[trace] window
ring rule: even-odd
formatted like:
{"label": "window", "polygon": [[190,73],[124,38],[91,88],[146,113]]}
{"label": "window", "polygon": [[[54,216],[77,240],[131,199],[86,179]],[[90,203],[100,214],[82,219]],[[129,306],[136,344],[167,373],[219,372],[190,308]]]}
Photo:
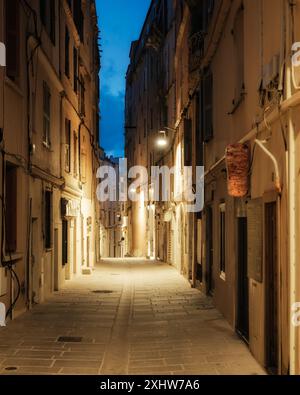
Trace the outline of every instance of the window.
{"label": "window", "polygon": [[226,270],[226,207],[224,202],[220,206],[220,257],[220,270],[221,276],[225,276]]}
{"label": "window", "polygon": [[209,142],[213,137],[213,76],[210,71],[206,71],[202,81],[202,109],[202,133],[204,142]]}
{"label": "window", "polygon": [[67,119],[65,121],[65,171],[69,173],[71,169],[70,170],[71,163],[70,165],[71,157],[71,148],[70,150],[71,144],[71,121]]}
{"label": "window", "polygon": [[16,252],[17,246],[17,167],[7,162],[6,161],[5,178],[5,213],[4,211],[5,219],[5,238],[6,242],[5,246],[6,252],[13,253],[11,252]]}
{"label": "window", "polygon": [[51,96],[49,88],[46,82],[44,82],[43,85],[43,142],[45,146],[50,147],[51,144],[50,137],[51,121],[50,123],[51,117]]}
{"label": "window", "polygon": [[62,266],[64,267],[68,262],[68,221],[65,219],[63,219],[62,222]]}
{"label": "window", "polygon": [[244,8],[242,4],[237,12],[235,17],[233,30],[232,31],[234,42],[235,56],[236,70],[235,74],[236,78],[235,97],[235,105],[240,101],[245,89],[244,72]]}
{"label": "window", "polygon": [[82,10],[82,2],[81,0],[77,0],[73,2],[73,17],[76,28],[81,41],[82,43],[84,40],[84,16]]}
{"label": "window", "polygon": [[50,249],[52,246],[52,192],[47,190],[45,191],[44,210],[44,243],[45,249]]}
{"label": "window", "polygon": [[196,149],[196,165],[199,166],[203,166],[204,153],[203,150],[203,139],[201,127],[201,123],[202,119],[201,114],[201,95],[197,92],[196,99],[195,117],[196,131],[196,147],[200,147]]}
{"label": "window", "polygon": [[84,79],[82,76],[79,81],[79,111],[81,115],[85,115],[85,86]]}
{"label": "window", "polygon": [[152,131],[154,126],[153,117],[153,110],[151,107],[150,112],[150,127]]}
{"label": "window", "polygon": [[81,179],[82,183],[85,183],[86,181],[86,173],[87,161],[86,154],[85,150],[82,150],[81,153],[80,161],[81,167]]}
{"label": "window", "polygon": [[77,133],[78,132],[74,131],[73,144],[73,162],[74,160],[73,166],[74,176],[77,177],[78,175],[78,138]]}
{"label": "window", "polygon": [[40,15],[42,23],[45,29],[53,44],[55,45],[55,1],[50,1],[40,0]]}
{"label": "window", "polygon": [[73,51],[73,80],[74,78],[73,84],[75,93],[79,92],[78,91],[78,52],[76,48],[74,46]]}
{"label": "window", "polygon": [[6,37],[6,74],[11,80],[15,81],[19,75],[19,0],[11,0],[5,2],[5,13],[6,27],[5,31]]}
{"label": "window", "polygon": [[70,75],[70,37],[69,32],[67,27],[66,26],[65,35],[65,74],[69,79]]}
{"label": "window", "polygon": [[187,166],[192,166],[192,145],[193,147],[192,140],[192,120],[190,119],[185,119],[184,122],[184,165]]}
{"label": "window", "polygon": [[203,11],[203,28],[206,33],[209,27],[209,24],[213,14],[215,0],[204,0],[203,5],[204,10]]}

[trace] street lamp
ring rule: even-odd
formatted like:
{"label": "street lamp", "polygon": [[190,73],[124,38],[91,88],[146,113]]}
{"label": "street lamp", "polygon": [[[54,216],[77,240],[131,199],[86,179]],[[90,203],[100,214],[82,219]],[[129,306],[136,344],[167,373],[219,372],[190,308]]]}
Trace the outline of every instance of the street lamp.
{"label": "street lamp", "polygon": [[167,139],[166,132],[164,131],[159,131],[157,141],[157,146],[162,148],[167,146]]}
{"label": "street lamp", "polygon": [[163,148],[167,146],[168,142],[167,135],[166,131],[171,131],[172,133],[176,133],[176,129],[171,128],[167,127],[164,127],[164,129],[158,132],[157,145],[159,147]]}

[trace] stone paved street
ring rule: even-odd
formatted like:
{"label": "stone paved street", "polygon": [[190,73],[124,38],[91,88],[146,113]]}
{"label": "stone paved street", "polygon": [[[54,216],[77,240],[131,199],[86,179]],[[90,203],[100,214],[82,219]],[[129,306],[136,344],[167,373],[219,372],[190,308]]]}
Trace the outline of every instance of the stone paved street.
{"label": "stone paved street", "polygon": [[[206,374],[265,374],[241,340],[235,335],[221,315],[212,306],[211,301],[189,286],[186,280],[182,278],[174,268],[164,264],[127,259],[127,260],[108,260],[96,269],[93,274],[70,281],[61,292],[56,293],[47,303],[40,305],[9,324],[6,328],[0,328],[0,374]],[[58,340],[62,336],[80,338],[75,342],[69,342],[65,339]]]}

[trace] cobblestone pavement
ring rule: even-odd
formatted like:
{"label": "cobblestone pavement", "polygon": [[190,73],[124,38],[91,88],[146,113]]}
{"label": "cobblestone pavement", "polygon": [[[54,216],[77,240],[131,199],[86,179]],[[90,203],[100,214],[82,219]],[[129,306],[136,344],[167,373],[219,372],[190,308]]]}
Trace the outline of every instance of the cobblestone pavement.
{"label": "cobblestone pavement", "polygon": [[[80,277],[69,282],[62,291],[56,293],[47,303],[37,306],[0,330],[0,374],[194,374],[264,374],[263,370],[256,362],[244,344],[233,332],[227,323],[212,305],[210,300],[194,289],[182,278],[174,268],[164,264],[129,259],[120,261],[116,260],[109,260],[98,266],[92,275]],[[62,337],[78,337],[71,342],[67,341],[73,339],[58,339]]]}

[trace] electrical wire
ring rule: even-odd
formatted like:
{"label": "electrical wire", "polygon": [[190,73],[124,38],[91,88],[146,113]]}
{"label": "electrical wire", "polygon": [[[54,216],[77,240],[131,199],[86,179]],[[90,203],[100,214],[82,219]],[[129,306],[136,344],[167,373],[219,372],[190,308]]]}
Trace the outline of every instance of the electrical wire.
{"label": "electrical wire", "polygon": [[12,267],[12,265],[9,265],[7,266],[11,274],[12,279],[14,276],[17,283],[18,288],[17,295],[9,308],[6,313],[6,318],[10,315],[12,314],[13,310],[16,305],[17,302],[20,296],[21,292],[21,286],[20,281],[16,273]]}

